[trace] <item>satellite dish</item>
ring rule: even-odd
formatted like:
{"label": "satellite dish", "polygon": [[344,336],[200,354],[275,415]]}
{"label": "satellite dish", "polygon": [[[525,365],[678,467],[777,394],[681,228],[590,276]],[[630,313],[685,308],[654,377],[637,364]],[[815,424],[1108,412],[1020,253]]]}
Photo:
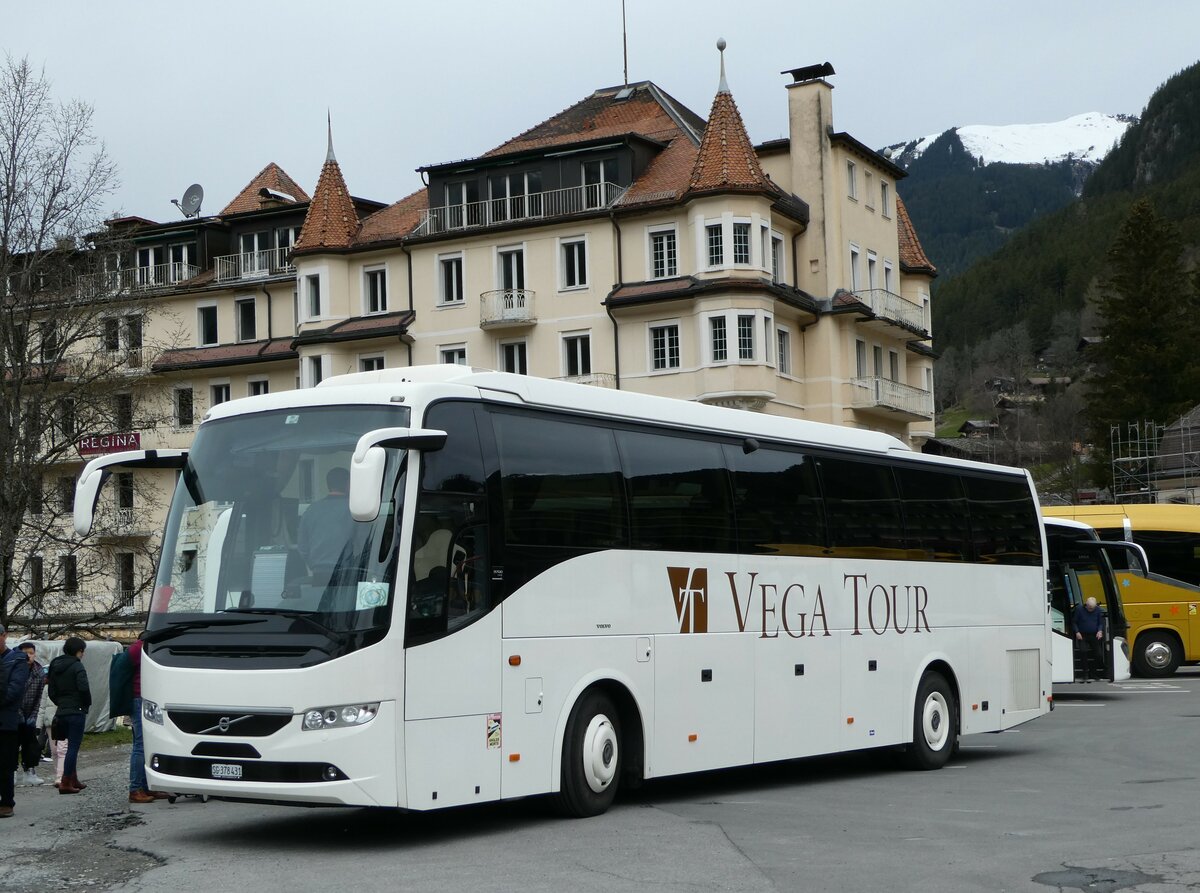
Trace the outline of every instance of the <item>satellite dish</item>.
{"label": "satellite dish", "polygon": [[179,205],[181,211],[188,217],[197,216],[203,199],[203,188],[198,184],[193,184],[187,188]]}

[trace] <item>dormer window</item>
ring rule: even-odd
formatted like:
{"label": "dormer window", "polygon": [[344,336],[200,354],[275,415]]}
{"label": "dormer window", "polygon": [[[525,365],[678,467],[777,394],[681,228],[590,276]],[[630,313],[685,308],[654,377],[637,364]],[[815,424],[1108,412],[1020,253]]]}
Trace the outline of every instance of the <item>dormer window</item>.
{"label": "dormer window", "polygon": [[582,162],[582,170],[585,198],[585,208],[598,208],[605,207],[608,202],[607,190],[603,184],[616,184],[618,176],[617,158],[606,158]]}
{"label": "dormer window", "polygon": [[489,181],[490,213],[492,222],[501,222],[506,220],[540,216],[542,184],[540,171],[524,172],[490,176]]}

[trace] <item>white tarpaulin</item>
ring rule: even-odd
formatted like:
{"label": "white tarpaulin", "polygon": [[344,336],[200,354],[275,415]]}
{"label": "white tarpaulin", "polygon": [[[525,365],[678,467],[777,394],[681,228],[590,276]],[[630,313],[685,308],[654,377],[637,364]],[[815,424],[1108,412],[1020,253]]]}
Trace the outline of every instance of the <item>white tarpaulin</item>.
{"label": "white tarpaulin", "polygon": [[[109,718],[109,670],[112,656],[125,648],[118,642],[98,640],[85,640],[86,644],[83,659],[92,698],[92,705],[88,713],[85,731],[90,732],[108,731],[116,727],[116,722]],[[36,648],[35,659],[46,669],[54,658],[63,654],[64,640],[31,640]],[[50,711],[53,707],[44,689],[43,702]],[[10,648],[23,644],[10,642]]]}

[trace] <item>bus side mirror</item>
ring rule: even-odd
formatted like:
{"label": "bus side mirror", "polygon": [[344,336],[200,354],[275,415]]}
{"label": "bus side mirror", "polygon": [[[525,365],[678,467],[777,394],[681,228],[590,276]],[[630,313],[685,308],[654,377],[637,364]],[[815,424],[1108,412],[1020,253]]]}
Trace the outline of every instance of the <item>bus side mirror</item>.
{"label": "bus side mirror", "polygon": [[349,507],[352,518],[357,521],[368,522],[377,519],[382,503],[381,493],[387,458],[386,448],[409,449],[427,451],[440,449],[444,445],[447,432],[429,429],[385,428],[369,432],[360,437],[352,456],[350,472]]}
{"label": "bus side mirror", "polygon": [[113,467],[136,468],[183,468],[186,463],[187,450],[137,450],[110,454],[92,459],[84,468],[77,482],[73,510],[73,526],[78,536],[87,536],[91,531],[100,489]]}

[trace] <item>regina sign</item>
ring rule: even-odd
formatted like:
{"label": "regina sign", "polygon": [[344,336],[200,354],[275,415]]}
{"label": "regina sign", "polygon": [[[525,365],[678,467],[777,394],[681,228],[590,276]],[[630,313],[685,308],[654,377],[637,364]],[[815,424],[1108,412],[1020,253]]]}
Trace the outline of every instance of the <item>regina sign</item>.
{"label": "regina sign", "polygon": [[128,450],[140,450],[140,433],[136,432],[127,433],[112,433],[88,436],[78,441],[77,448],[80,455],[84,456],[106,454]]}

